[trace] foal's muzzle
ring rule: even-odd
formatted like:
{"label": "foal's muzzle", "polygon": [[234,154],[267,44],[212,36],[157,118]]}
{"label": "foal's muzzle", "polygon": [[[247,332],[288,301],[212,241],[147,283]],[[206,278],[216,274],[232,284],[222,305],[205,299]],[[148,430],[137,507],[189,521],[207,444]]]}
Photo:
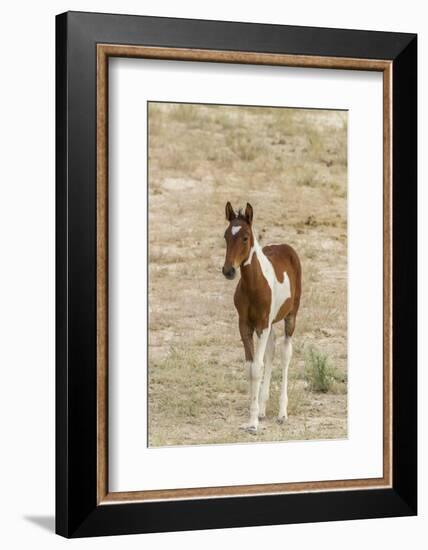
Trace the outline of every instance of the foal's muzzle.
{"label": "foal's muzzle", "polygon": [[224,266],[222,269],[223,274],[227,279],[232,280],[235,278],[236,272],[235,268],[233,267],[231,267],[227,269]]}

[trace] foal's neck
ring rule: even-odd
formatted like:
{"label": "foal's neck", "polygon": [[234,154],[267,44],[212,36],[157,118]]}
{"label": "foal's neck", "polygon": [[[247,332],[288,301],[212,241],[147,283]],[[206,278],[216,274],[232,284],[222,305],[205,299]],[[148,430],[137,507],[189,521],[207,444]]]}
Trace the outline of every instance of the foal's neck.
{"label": "foal's neck", "polygon": [[245,286],[249,290],[257,290],[259,287],[259,280],[261,272],[261,267],[259,264],[259,256],[263,254],[262,249],[256,238],[254,229],[253,232],[253,245],[250,251],[248,258],[243,263],[240,268],[241,272],[241,278]]}

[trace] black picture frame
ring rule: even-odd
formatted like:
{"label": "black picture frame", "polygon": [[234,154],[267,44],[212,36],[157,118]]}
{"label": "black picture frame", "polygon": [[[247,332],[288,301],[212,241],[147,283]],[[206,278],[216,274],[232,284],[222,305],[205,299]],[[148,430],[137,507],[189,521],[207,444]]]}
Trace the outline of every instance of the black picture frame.
{"label": "black picture frame", "polygon": [[[56,23],[56,533],[66,537],[75,537],[326,521],[415,515],[417,511],[417,44],[416,34],[392,33],[120,15],[68,12],[57,16]],[[97,504],[97,475],[96,270],[96,176],[97,166],[96,71],[96,47],[98,43],[317,56],[326,56],[393,61],[392,162],[392,246],[393,306],[392,311],[393,405],[393,480],[391,488],[331,491],[224,498]]]}

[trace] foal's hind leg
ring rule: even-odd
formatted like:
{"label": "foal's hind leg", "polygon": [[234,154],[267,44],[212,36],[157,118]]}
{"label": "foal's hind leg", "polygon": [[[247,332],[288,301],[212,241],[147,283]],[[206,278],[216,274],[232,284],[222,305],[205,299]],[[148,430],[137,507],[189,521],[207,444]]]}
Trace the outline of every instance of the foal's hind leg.
{"label": "foal's hind leg", "polygon": [[284,423],[288,417],[287,406],[288,408],[288,372],[292,354],[292,337],[295,325],[295,314],[289,314],[285,319],[285,336],[283,345],[281,347],[282,379],[280,397],[278,423]]}
{"label": "foal's hind leg", "polygon": [[263,381],[261,387],[259,399],[259,419],[265,418],[266,414],[266,404],[269,398],[270,386],[271,379],[272,367],[275,351],[275,334],[272,326],[268,340],[265,353],[264,366],[264,372]]}

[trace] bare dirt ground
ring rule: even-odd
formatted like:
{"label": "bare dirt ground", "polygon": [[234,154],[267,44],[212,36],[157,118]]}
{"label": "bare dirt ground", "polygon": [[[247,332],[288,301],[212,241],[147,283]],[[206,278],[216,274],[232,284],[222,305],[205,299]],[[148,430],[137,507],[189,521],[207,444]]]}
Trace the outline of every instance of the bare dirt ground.
{"label": "bare dirt ground", "polygon": [[[290,440],[343,438],[347,436],[347,129],[347,113],[334,111],[166,104],[150,103],[149,111],[149,446]],[[221,272],[225,251],[223,235],[226,226],[224,207],[229,199],[235,207],[251,203],[254,209],[254,223],[262,244],[286,242],[294,247],[301,258],[303,273],[303,291],[294,339],[294,352],[290,367],[289,400],[289,420],[283,427],[277,424],[280,377],[279,354],[275,357],[270,399],[266,417],[255,436],[242,431],[238,427],[248,419],[248,385],[233,296],[237,281],[226,281]],[[326,354],[337,375],[333,385],[327,393],[311,392],[305,374],[305,363],[309,347]],[[276,333],[283,335],[283,323],[278,323]]]}

